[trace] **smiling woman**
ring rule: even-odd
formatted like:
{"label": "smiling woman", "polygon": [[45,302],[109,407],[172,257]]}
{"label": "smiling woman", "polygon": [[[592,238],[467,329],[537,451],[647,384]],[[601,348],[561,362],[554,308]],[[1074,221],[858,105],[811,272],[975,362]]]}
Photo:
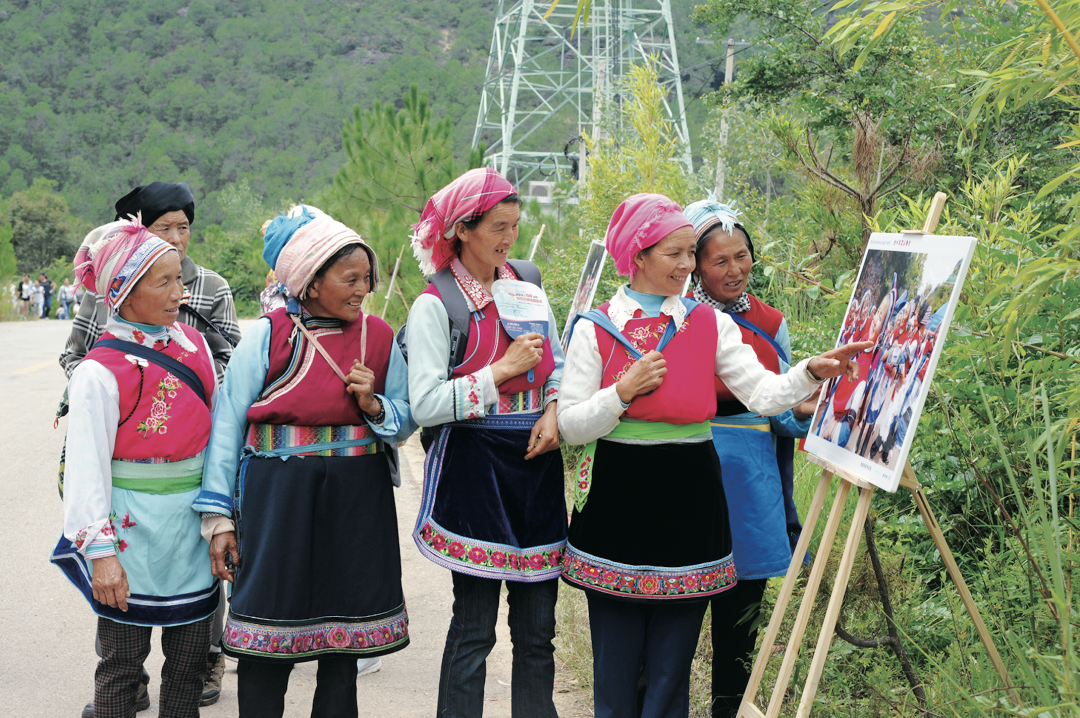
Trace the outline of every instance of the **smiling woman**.
{"label": "smiling woman", "polygon": [[[432,283],[413,303],[407,326],[410,396],[418,424],[435,429],[425,470],[423,506],[413,536],[424,557],[453,571],[453,613],[443,655],[437,713],[448,718],[482,715],[484,708],[484,665],[493,644],[502,582],[506,580],[515,657],[512,680],[512,702],[534,716],[553,717],[555,606],[566,524],[559,436],[555,417],[563,357],[557,335],[524,334],[513,340],[501,324],[499,309],[491,291],[496,280],[519,280],[525,272],[539,281],[539,271],[530,263],[508,263],[508,253],[518,238],[519,200],[512,185],[492,168],[469,170],[430,199],[412,238],[414,252]],[[469,325],[451,334],[451,307],[465,303]],[[548,327],[556,325],[548,309]]]}
{"label": "smiling woman", "polygon": [[[568,443],[586,445],[580,465],[562,575],[565,581],[587,593],[593,648],[596,716],[608,718],[634,714],[643,656],[647,653],[643,715],[687,716],[690,669],[707,600],[731,589],[737,583],[720,462],[711,440],[710,421],[716,414],[716,380],[722,380],[753,412],[776,415],[805,399],[826,376],[844,373],[857,344],[838,359],[819,357],[801,362],[789,374],[777,376],[762,366],[730,317],[705,304],[679,295],[696,262],[697,240],[692,224],[675,202],[659,194],[637,194],[618,206],[607,229],[606,244],[619,273],[631,277],[609,301],[582,316],[570,339],[558,416],[559,428]],[[627,517],[649,517],[627,533]],[[734,290],[737,273],[722,280]]]}
{"label": "smiling woman", "polygon": [[66,445],[64,485],[64,535],[52,557],[79,589],[97,614],[101,659],[95,677],[94,706],[113,710],[110,714],[134,714],[141,665],[150,648],[150,626],[163,627],[162,645],[166,655],[160,706],[163,716],[197,713],[219,590],[213,575],[199,517],[190,508],[200,489],[204,451],[211,431],[211,408],[217,397],[213,359],[209,346],[196,329],[176,322],[183,290],[178,250],[135,222],[116,222],[92,231],[76,255],[76,274],[87,291],[99,293],[109,314],[102,337],[75,368],[68,387],[71,406]]}
{"label": "smiling woman", "polygon": [[222,651],[238,659],[240,716],[282,716],[290,669],[298,661],[319,660],[315,711],[356,716],[357,658],[386,655],[409,645],[408,620],[401,584],[401,567],[388,448],[415,431],[408,402],[407,366],[387,323],[361,313],[362,300],[378,281],[376,256],[358,234],[314,207],[300,205],[267,224],[263,256],[287,291],[287,305],[269,312],[247,331],[230,359],[207,461],[203,491],[193,506],[204,513],[204,533],[213,536],[210,552],[214,574],[234,584]]}

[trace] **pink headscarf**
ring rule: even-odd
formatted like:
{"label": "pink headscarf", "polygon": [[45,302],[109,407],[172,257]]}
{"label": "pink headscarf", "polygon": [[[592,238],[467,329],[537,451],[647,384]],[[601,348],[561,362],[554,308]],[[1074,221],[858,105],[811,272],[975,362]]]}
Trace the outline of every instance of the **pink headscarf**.
{"label": "pink headscarf", "polygon": [[423,274],[429,276],[448,265],[456,255],[457,240],[455,227],[457,222],[475,219],[515,192],[510,182],[491,167],[472,169],[463,174],[438,192],[427,202],[419,222],[412,226],[411,244]]}
{"label": "pink headscarf", "polygon": [[[308,288],[318,271],[333,254],[347,245],[358,243],[367,254],[371,267],[371,289],[378,283],[378,267],[376,254],[355,231],[316,208],[308,205],[297,205],[285,216],[277,218],[267,227],[264,239],[267,243],[274,242],[281,244],[271,267],[277,278],[286,288],[291,296],[305,300]],[[289,219],[302,221],[290,223]]]}
{"label": "pink headscarf", "polygon": [[678,204],[662,194],[643,193],[633,195],[622,202],[616,209],[610,221],[605,240],[608,252],[612,255],[617,272],[633,279],[636,268],[633,258],[637,252],[655,245],[675,230],[684,227],[693,227],[692,223],[685,217]]}
{"label": "pink headscarf", "polygon": [[90,291],[103,296],[107,307],[113,315],[118,313],[120,306],[143,275],[159,258],[169,251],[178,250],[151,233],[137,219],[133,221],[118,221],[96,228],[89,233],[76,253],[74,264],[77,281]]}

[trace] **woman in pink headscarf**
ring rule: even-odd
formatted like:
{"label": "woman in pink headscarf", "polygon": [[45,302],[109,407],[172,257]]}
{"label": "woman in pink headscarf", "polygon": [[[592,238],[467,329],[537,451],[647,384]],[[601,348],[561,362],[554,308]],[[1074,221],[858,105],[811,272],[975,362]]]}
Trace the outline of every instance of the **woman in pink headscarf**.
{"label": "woman in pink headscarf", "polygon": [[75,369],[68,385],[70,404],[64,483],[64,534],[51,557],[87,599],[98,618],[99,661],[95,674],[94,713],[100,718],[134,716],[141,667],[150,650],[151,627],[160,626],[164,659],[158,715],[174,718],[197,717],[219,588],[211,570],[207,541],[201,535],[201,521],[191,504],[201,490],[204,453],[211,430],[211,407],[217,397],[213,356],[202,334],[177,320],[183,292],[180,258],[177,250],[136,222],[116,222],[91,231],[75,257],[75,272],[82,286],[103,297],[109,316],[104,333]]}
{"label": "woman in pink headscarf", "polygon": [[513,717],[556,717],[553,701],[555,606],[567,525],[556,411],[563,356],[549,308],[547,337],[533,332],[512,339],[503,325],[491,290],[498,279],[540,283],[539,272],[532,263],[507,258],[517,238],[520,201],[511,184],[492,168],[470,170],[435,195],[427,205],[413,236],[414,253],[433,282],[411,307],[406,336],[409,353],[409,393],[415,420],[424,430],[428,458],[425,468],[424,496],[413,538],[425,557],[453,572],[454,604],[442,662],[437,712],[440,718],[470,718],[483,713],[485,661],[494,643],[502,583],[506,582],[514,657],[511,693]]}
{"label": "woman in pink headscarf", "polygon": [[719,377],[749,409],[764,414],[779,414],[806,399],[823,380],[852,370],[849,358],[864,346],[850,345],[796,364],[788,374],[776,375],[762,366],[731,317],[680,294],[695,266],[696,234],[677,203],[660,194],[637,194],[615,209],[605,240],[618,272],[631,278],[608,302],[581,316],[569,343],[558,417],[559,428],[568,443],[586,445],[576,474],[575,503],[563,567],[563,580],[587,593],[594,657],[595,715],[599,718],[635,715],[638,678],[643,664],[646,684],[641,716],[649,718],[688,716],[690,668],[708,599],[730,588],[736,580],[726,506],[710,424],[717,410],[714,377]]}

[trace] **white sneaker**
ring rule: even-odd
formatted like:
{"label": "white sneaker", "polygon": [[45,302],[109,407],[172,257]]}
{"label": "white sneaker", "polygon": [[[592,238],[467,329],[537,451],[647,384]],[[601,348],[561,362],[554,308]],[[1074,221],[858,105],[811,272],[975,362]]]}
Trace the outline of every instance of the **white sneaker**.
{"label": "white sneaker", "polygon": [[357,660],[358,677],[370,674],[375,673],[381,670],[381,658],[377,657],[373,658],[362,658]]}

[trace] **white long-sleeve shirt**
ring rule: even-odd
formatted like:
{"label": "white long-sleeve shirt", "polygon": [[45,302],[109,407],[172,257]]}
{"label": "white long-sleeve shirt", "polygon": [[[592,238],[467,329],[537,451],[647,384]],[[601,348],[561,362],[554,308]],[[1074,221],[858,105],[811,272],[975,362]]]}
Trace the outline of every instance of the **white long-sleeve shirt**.
{"label": "white long-sleeve shirt", "polygon": [[[586,444],[609,434],[619,424],[626,407],[619,398],[615,384],[601,389],[603,361],[597,345],[595,324],[586,320],[577,322],[568,348],[557,413],[560,433],[569,444]],[[801,361],[787,374],[774,374],[761,365],[753,349],[742,341],[741,331],[730,316],[712,309],[716,317],[718,335],[715,356],[715,373],[747,408],[762,415],[777,415],[798,404],[812,394],[818,383],[808,372],[808,359]],[[621,286],[609,304],[608,315],[620,331],[641,307]],[[678,296],[669,296],[661,304],[660,314],[670,316],[678,329],[686,317],[686,309]]]}
{"label": "white long-sleeve shirt", "polygon": [[[90,558],[99,558],[115,554],[112,537],[101,530],[109,524],[112,493],[112,462],[118,425],[120,421],[120,395],[117,380],[110,370],[92,359],[84,359],[73,372],[68,387],[69,407],[64,476],[64,536],[79,546],[79,552]],[[197,347],[209,357],[213,356],[204,338],[200,335]],[[126,340],[119,326],[112,321],[106,329]],[[210,402],[215,403],[218,394],[216,381]]]}

